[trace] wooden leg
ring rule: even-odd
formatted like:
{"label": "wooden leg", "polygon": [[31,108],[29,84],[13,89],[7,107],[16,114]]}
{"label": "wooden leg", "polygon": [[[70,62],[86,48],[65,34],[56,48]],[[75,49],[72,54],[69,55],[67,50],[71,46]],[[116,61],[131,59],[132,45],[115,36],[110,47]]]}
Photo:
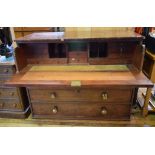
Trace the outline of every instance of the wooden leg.
{"label": "wooden leg", "polygon": [[143,115],[144,117],[147,116],[148,112],[148,108],[149,102],[151,96],[151,92],[152,88],[148,88],[147,90],[145,99],[143,109]]}

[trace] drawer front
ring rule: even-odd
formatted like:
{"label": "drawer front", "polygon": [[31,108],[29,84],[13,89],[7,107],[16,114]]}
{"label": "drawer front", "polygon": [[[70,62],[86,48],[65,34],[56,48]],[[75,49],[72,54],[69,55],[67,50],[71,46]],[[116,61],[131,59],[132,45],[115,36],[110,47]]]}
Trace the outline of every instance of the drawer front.
{"label": "drawer front", "polygon": [[17,98],[18,97],[18,93],[16,88],[9,88],[5,87],[7,88],[0,88],[0,99],[3,98]]}
{"label": "drawer front", "polygon": [[86,58],[69,58],[69,63],[73,64],[84,63],[88,63],[88,59]]}
{"label": "drawer front", "polygon": [[8,110],[17,111],[21,111],[22,109],[21,105],[18,100],[12,99],[0,99],[0,110]]}
{"label": "drawer front", "polygon": [[111,105],[105,105],[101,103],[94,104],[86,103],[66,103],[60,104],[62,103],[57,104],[43,103],[32,103],[32,110],[33,116],[36,116],[44,118],[64,118],[77,119],[75,118],[81,119],[79,118],[88,119],[129,119],[130,117],[130,106],[129,104]]}
{"label": "drawer front", "polygon": [[112,58],[117,58],[121,57],[126,58],[131,57],[133,56],[133,52],[135,49],[137,44],[133,42],[116,42],[118,43],[114,42],[112,42],[108,44],[109,50],[109,56],[107,57]]}
{"label": "drawer front", "polygon": [[48,102],[55,101],[86,101],[95,102],[93,101],[107,103],[114,102],[129,103],[131,100],[132,93],[132,89],[118,89],[114,90],[108,89],[91,89],[93,90],[87,89],[72,89],[64,90],[44,89],[36,90],[38,89],[30,89],[29,92],[30,100],[33,101],[50,101]]}
{"label": "drawer front", "polygon": [[69,52],[69,63],[75,64],[74,63],[76,64],[81,63],[88,63],[88,57],[87,52]]}
{"label": "drawer front", "polygon": [[15,67],[13,66],[0,66],[0,74],[4,74],[7,75],[15,73]]}
{"label": "drawer front", "polygon": [[87,52],[69,52],[69,58],[87,58],[88,56]]}
{"label": "drawer front", "polygon": [[3,83],[11,78],[11,76],[8,76],[0,75],[0,85],[5,84]]}

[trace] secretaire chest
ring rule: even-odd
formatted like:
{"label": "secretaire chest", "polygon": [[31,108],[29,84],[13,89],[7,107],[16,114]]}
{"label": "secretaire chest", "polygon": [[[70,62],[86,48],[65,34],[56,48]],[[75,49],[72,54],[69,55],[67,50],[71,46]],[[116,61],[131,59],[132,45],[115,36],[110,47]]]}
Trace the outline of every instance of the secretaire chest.
{"label": "secretaire chest", "polygon": [[62,32],[40,33],[35,33],[16,40],[18,47],[15,52],[18,74],[14,75],[7,83],[8,86],[12,86],[25,87],[28,95],[31,107],[32,115],[35,118],[66,119],[82,119],[105,120],[129,120],[131,113],[130,113],[136,88],[143,87],[153,87],[152,83],[145,77],[141,71],[142,69],[144,53],[144,46],[142,45],[143,37],[133,32],[123,31],[116,32],[116,31],[93,32]]}

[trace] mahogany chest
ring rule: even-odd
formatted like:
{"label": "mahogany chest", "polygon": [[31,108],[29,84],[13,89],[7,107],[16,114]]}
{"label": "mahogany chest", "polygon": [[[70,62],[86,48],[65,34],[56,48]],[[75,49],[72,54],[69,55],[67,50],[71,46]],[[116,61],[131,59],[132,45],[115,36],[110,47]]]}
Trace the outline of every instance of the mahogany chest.
{"label": "mahogany chest", "polygon": [[142,69],[144,53],[144,48],[142,44],[143,37],[133,32],[123,31],[106,31],[101,33],[95,32],[62,32],[40,33],[35,33],[16,40],[18,47],[15,52],[17,69],[18,69],[18,74],[14,75],[12,79],[6,83],[10,86],[26,87],[26,88],[31,108],[33,118],[68,119],[82,119],[105,120],[129,120],[131,113],[131,107],[136,90],[140,87],[144,87],[151,88],[153,85],[144,75],[141,71]]}

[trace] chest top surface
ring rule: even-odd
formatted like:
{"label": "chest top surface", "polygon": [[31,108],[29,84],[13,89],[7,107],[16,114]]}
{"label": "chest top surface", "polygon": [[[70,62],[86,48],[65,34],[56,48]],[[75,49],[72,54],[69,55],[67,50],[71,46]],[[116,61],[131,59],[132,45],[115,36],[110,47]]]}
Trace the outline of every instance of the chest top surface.
{"label": "chest top surface", "polygon": [[134,32],[130,31],[115,31],[105,30],[107,31],[99,32],[95,31],[91,32],[92,31],[81,31],[75,32],[77,31],[63,32],[49,32],[35,33],[25,36],[21,38],[16,39],[16,42],[19,43],[37,42],[53,42],[55,41],[60,42],[72,40],[115,40],[122,39],[139,41],[144,39],[144,37]]}

